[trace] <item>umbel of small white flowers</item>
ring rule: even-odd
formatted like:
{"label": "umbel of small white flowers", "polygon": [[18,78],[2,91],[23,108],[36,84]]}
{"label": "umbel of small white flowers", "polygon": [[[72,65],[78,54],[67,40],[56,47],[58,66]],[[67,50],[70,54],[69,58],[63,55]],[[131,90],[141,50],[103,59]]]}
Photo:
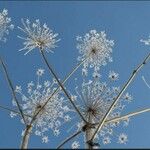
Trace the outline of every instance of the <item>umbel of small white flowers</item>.
{"label": "umbel of small white flowers", "polygon": [[44,50],[48,52],[53,52],[52,49],[56,47],[56,43],[61,39],[57,39],[55,38],[59,35],[57,33],[53,33],[53,31],[45,24],[41,25],[39,19],[35,20],[35,22],[31,23],[29,19],[25,19],[27,20],[25,22],[22,18],[21,22],[22,20],[23,27],[17,27],[27,35],[23,36],[25,37],[19,36],[18,37],[26,41],[23,42],[24,47],[19,51],[26,50],[27,52],[26,51],[25,55],[29,53],[31,51],[36,48],[39,48],[40,50]]}
{"label": "umbel of small white flowers", "polygon": [[[120,91],[120,88],[115,86],[109,87],[109,85],[105,82],[103,82],[98,79],[97,79],[92,80],[94,81],[90,80],[87,82],[83,81],[82,86],[81,88],[77,86],[75,87],[76,91],[75,102],[79,104],[78,107],[86,119],[91,118],[89,123],[94,124],[99,123],[102,119],[106,113],[113,102],[117,95]],[[129,123],[129,118],[126,118],[126,119],[114,122],[109,123],[104,125],[100,131],[98,133],[95,140],[97,139],[100,143],[107,144],[111,143],[112,139],[117,139],[113,137],[118,137],[118,143],[122,144],[127,142],[127,136],[125,133],[121,133],[115,132],[115,128],[124,125],[122,126],[127,126]],[[115,106],[110,114],[107,119],[114,119],[112,118],[120,117],[121,113],[124,109],[126,105],[127,104],[132,101],[132,97],[129,93],[125,93],[120,99],[120,100]],[[118,80],[119,75],[113,71],[110,71],[108,77],[111,81]],[[82,127],[79,122],[79,124],[77,124],[78,128],[78,130]]]}
{"label": "umbel of small white flowers", "polygon": [[112,62],[112,59],[110,55],[112,52],[112,48],[114,44],[115,43],[111,40],[109,40],[106,38],[106,34],[104,31],[98,32],[95,30],[91,30],[90,32],[85,34],[85,36],[81,37],[82,36],[77,36],[77,38],[76,38],[78,42],[77,45],[77,49],[79,49],[80,56],[78,58],[79,61],[81,61],[85,60],[83,66],[82,72],[86,75],[87,75],[88,71],[88,67],[93,68],[94,68],[94,73],[98,73],[99,70],[102,65],[106,65],[107,64],[107,60],[110,62]]}
{"label": "umbel of small white flowers", "polygon": [[[71,112],[71,109],[67,105],[63,96],[61,92],[61,91],[54,95],[37,117],[37,118],[33,125],[34,127],[34,131],[35,135],[40,136],[41,136],[43,142],[47,143],[49,140],[48,141],[48,136],[46,135],[46,131],[49,131],[50,128],[52,132],[53,130],[54,135],[57,136],[60,134],[60,129],[59,131],[60,126],[66,122],[70,121],[71,119],[69,112]],[[56,82],[54,79],[52,82],[48,81],[43,82],[41,77],[42,77],[44,73],[44,69],[38,69],[36,75],[37,73],[37,81],[35,84],[32,80],[27,86],[27,92],[25,95],[23,92],[21,86],[16,86],[16,88],[15,92],[17,92],[21,97],[22,101],[21,106],[24,113],[28,115],[33,116],[42,106],[46,101],[47,99],[53,92],[57,86]],[[26,116],[26,120],[28,124],[30,124],[31,118]],[[17,114],[11,113],[11,117],[13,117]],[[16,106],[16,104],[13,100],[13,105]],[[23,131],[22,136],[24,133]]]}
{"label": "umbel of small white flowers", "polygon": [[11,19],[12,18],[8,17],[8,10],[7,9],[3,9],[2,13],[1,11],[0,14],[0,41],[2,41],[6,42],[7,39],[3,36],[6,34],[9,34],[9,29],[13,30],[12,29],[15,27],[13,26],[15,25],[11,24]]}

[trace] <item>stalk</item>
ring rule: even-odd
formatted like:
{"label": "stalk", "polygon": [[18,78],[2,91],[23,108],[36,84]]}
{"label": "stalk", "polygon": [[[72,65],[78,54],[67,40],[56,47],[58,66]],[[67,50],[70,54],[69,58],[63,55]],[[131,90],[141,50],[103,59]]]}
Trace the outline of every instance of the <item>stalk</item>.
{"label": "stalk", "polygon": [[22,139],[21,147],[19,148],[23,149],[27,149],[28,148],[28,144],[30,136],[32,130],[32,126],[31,125],[27,125]]}

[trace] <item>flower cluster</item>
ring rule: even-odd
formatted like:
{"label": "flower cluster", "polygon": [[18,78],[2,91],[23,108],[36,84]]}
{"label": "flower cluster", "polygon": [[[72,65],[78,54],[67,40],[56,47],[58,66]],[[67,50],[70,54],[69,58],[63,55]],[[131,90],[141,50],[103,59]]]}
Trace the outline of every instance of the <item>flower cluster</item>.
{"label": "flower cluster", "polygon": [[[116,97],[120,91],[120,88],[115,86],[116,87],[109,87],[106,82],[101,82],[97,79],[93,80],[89,80],[88,82],[83,81],[80,91],[78,86],[76,86],[76,94],[77,96],[76,101],[80,104],[78,108],[79,108],[83,115],[89,123],[96,124],[94,123],[99,123],[103,118],[109,109]],[[103,144],[107,144],[111,143],[112,137],[117,135],[118,139],[118,143],[126,143],[127,141],[127,136],[125,136],[122,132],[119,136],[115,131],[115,127],[117,127],[120,125],[127,126],[129,123],[129,118],[127,118],[122,120],[106,123],[104,125],[97,135],[96,139],[101,139]],[[120,117],[122,111],[126,105],[126,103],[131,102],[132,98],[130,94],[129,93],[125,93],[120,99],[113,109],[112,110],[107,119],[108,120],[110,120],[114,118]]]}
{"label": "flower cluster", "polygon": [[[44,142],[48,142],[48,135],[47,137],[44,133],[50,129],[51,129],[56,136],[60,134],[59,128],[62,124],[71,120],[71,118],[68,113],[69,112],[71,111],[69,107],[65,104],[65,100],[61,92],[56,92],[58,93],[54,94],[50,101],[47,104],[42,110],[37,117],[37,118],[34,124],[35,130],[35,134],[42,137],[42,141]],[[21,106],[24,113],[31,116],[34,116],[45,103],[48,99],[51,94],[55,91],[57,85],[55,80],[51,81],[53,82],[48,81],[44,81],[44,83],[41,83],[41,78],[44,73],[44,70],[42,69],[38,69],[36,75],[37,73],[37,83],[34,83],[32,80],[27,86],[27,93],[25,94],[23,94],[21,86],[16,86],[16,90],[15,91],[20,95],[22,99],[22,103]],[[28,124],[29,124],[32,118],[28,117],[26,117],[26,120]],[[16,105],[16,104],[13,100],[13,105],[17,106]]]}
{"label": "flower cluster", "polygon": [[27,51],[25,54],[25,55],[29,53],[31,51],[36,48],[39,48],[41,50],[46,50],[48,52],[53,52],[52,49],[56,47],[56,43],[60,40],[55,38],[59,35],[56,33],[54,34],[52,30],[48,28],[49,27],[45,24],[41,25],[39,20],[37,19],[35,22],[31,23],[29,19],[25,19],[27,20],[25,21],[22,19],[23,28],[19,27],[18,28],[26,34],[26,37],[17,36],[20,38],[26,41],[24,42],[23,43],[24,47],[21,49],[20,50],[20,51],[24,50],[28,50]]}
{"label": "flower cluster", "polygon": [[12,25],[11,23],[11,19],[12,18],[8,17],[8,10],[4,9],[3,10],[0,14],[0,41],[2,41],[6,42],[7,39],[3,36],[6,34],[8,35],[9,33],[9,29],[13,29],[14,27],[13,23]]}
{"label": "flower cluster", "polygon": [[88,67],[93,68],[94,68],[94,72],[98,72],[101,66],[107,64],[107,60],[111,62],[112,60],[111,56],[110,55],[112,52],[112,48],[114,44],[115,43],[111,40],[106,39],[106,35],[104,31],[99,32],[99,34],[96,30],[92,30],[88,33],[86,33],[84,37],[78,36],[77,37],[78,44],[77,45],[77,49],[79,49],[79,53],[82,55],[78,57],[78,60],[81,61],[85,60],[84,62],[84,66],[82,70],[84,74],[87,74],[88,72]]}

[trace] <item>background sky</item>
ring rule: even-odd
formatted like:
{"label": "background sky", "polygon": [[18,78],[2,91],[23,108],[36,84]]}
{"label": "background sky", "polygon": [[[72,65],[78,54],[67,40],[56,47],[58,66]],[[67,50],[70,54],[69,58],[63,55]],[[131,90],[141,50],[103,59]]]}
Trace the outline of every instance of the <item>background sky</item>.
{"label": "background sky", "polygon": [[[36,19],[40,19],[41,23],[46,23],[55,32],[59,33],[59,38],[62,40],[58,43],[58,47],[54,49],[54,54],[47,54],[48,60],[52,63],[56,73],[57,73],[62,80],[77,62],[78,52],[76,48],[76,41],[75,39],[77,35],[83,35],[92,29],[96,29],[98,31],[105,31],[108,38],[114,40],[115,44],[113,51],[113,63],[110,63],[101,69],[102,75],[107,73],[111,69],[117,71],[120,75],[119,85],[122,86],[128,78],[133,69],[138,65],[149,52],[149,47],[140,42],[140,39],[147,39],[150,33],[150,2],[146,1],[145,2],[133,1],[106,1],[108,2],[100,1],[76,1],[72,2],[66,1],[35,1],[37,2],[29,1],[0,1],[0,12],[4,8],[8,9],[9,15],[12,19],[12,22],[16,28],[7,36],[8,40],[6,44],[1,43],[0,48],[0,53],[7,64],[11,78],[15,86],[16,85],[20,85],[24,86],[32,80],[35,80],[35,70],[42,67],[46,69],[37,50],[34,50],[24,57],[23,52],[18,52],[19,49],[23,47],[22,42],[17,36],[23,34],[17,29],[17,26],[21,26],[21,18],[28,18],[33,21]],[[128,143],[124,145],[121,145],[117,143],[112,143],[106,147],[113,148],[150,148],[150,112],[134,117],[131,121],[129,126],[125,130],[128,135],[129,139]],[[8,112],[0,109],[0,148],[18,148],[20,144],[21,134],[23,127],[18,118],[11,119]],[[126,113],[140,109],[150,107],[150,91],[141,78],[143,74],[150,84],[150,62],[142,69],[128,89],[128,91],[134,96],[134,101],[128,105],[127,109],[122,113]],[[3,73],[0,67],[0,104],[7,106],[12,107],[11,101],[12,97]],[[59,138],[53,138],[51,135],[49,144],[43,144],[40,138],[33,135],[29,144],[29,148],[47,148],[54,147],[59,144],[61,140],[67,136],[66,134],[62,134]],[[75,77],[81,77],[81,69],[69,80],[70,81]],[[71,82],[68,82],[67,86],[72,87]],[[49,78],[48,72],[46,72],[46,77]],[[69,143],[65,146],[68,147]]]}

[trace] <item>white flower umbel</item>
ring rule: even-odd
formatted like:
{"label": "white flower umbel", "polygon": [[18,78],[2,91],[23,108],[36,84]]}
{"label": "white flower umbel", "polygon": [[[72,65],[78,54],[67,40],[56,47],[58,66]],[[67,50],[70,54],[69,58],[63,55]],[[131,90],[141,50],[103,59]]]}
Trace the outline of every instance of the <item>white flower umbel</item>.
{"label": "white flower umbel", "polygon": [[45,24],[41,25],[39,19],[35,20],[35,22],[31,23],[27,18],[25,22],[22,18],[21,22],[22,20],[23,27],[17,27],[27,35],[23,37],[19,36],[17,36],[25,41],[23,43],[24,47],[18,51],[27,50],[27,53],[26,51],[25,55],[29,53],[31,51],[36,48],[39,48],[40,50],[44,50],[48,52],[53,52],[52,49],[56,47],[56,43],[60,40],[55,38],[59,35],[57,33],[53,33],[53,31]]}
{"label": "white flower umbel", "polygon": [[1,11],[0,14],[0,41],[2,41],[6,42],[7,39],[3,36],[6,34],[8,35],[9,33],[9,29],[11,29],[11,31],[14,27],[13,23],[12,25],[11,23],[11,19],[12,18],[8,17],[8,10],[7,9],[3,9],[2,13]]}
{"label": "white flower umbel", "polygon": [[85,34],[85,36],[81,37],[82,36],[77,36],[77,38],[76,38],[78,42],[77,47],[78,50],[79,48],[79,53],[81,54],[78,58],[79,61],[83,61],[85,59],[83,66],[84,66],[82,71],[83,71],[84,74],[87,74],[88,70],[87,72],[88,67],[93,68],[94,68],[94,72],[98,72],[98,71],[102,65],[106,65],[107,63],[107,61],[112,61],[112,59],[110,55],[112,52],[112,48],[114,44],[115,43],[111,40],[106,39],[106,35],[104,31],[98,32],[95,30],[91,30],[90,32]]}
{"label": "white flower umbel", "polygon": [[[119,87],[109,87],[106,83],[102,82],[101,82],[97,79],[93,80],[95,81],[88,80],[90,81],[86,82],[84,81],[82,84],[82,88],[81,86],[80,90],[78,86],[76,87],[77,101],[80,105],[78,106],[83,115],[89,123],[95,124],[96,123],[100,122],[103,118],[112,104],[117,95],[120,91]],[[104,125],[100,131],[98,133],[96,138],[102,140],[102,143],[104,144],[108,144],[115,138],[111,138],[116,135],[117,135],[115,132],[115,128],[119,126],[120,125],[124,126],[124,122],[127,120],[124,120],[126,119],[118,121],[109,123]],[[108,120],[111,119],[118,117],[120,117],[121,113],[124,108],[126,104],[128,104],[126,100],[124,99],[127,97],[123,96],[119,99],[121,100],[117,103],[108,117]]]}
{"label": "white flower umbel", "polygon": [[[33,129],[35,133],[35,135],[41,136],[43,142],[47,143],[49,141],[47,135],[44,133],[50,129],[52,130],[54,135],[58,136],[60,132],[59,129],[62,124],[71,120],[71,118],[69,115],[70,110],[69,106],[66,105],[66,102],[63,96],[61,91],[56,93],[42,110],[37,117],[33,125],[31,126],[35,127]],[[44,70],[42,69],[38,69],[36,73],[37,77],[37,81],[35,84],[33,81],[27,84],[27,91],[24,95],[22,88],[21,90],[21,86],[16,86],[16,88],[15,92],[17,92],[21,97],[22,101],[21,105],[23,112],[27,115],[34,116],[45,103],[50,95],[54,92],[58,85],[56,83],[54,79],[51,83],[50,81],[46,81],[42,82],[42,75],[44,74]],[[30,123],[32,118],[26,116],[26,120],[29,125]],[[12,105],[15,105],[14,101]]]}

